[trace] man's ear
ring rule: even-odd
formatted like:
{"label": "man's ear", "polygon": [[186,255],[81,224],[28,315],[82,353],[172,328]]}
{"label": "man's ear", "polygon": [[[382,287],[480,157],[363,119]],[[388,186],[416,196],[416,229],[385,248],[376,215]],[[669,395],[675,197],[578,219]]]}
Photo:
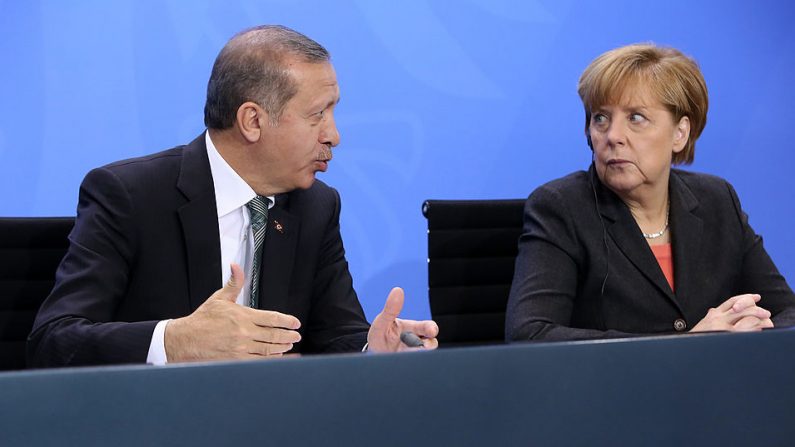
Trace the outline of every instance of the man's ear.
{"label": "man's ear", "polygon": [[689,117],[683,116],[676,125],[674,132],[674,139],[673,152],[678,153],[682,151],[686,146],[687,142],[689,141],[690,131],[690,122]]}
{"label": "man's ear", "polygon": [[268,121],[267,114],[264,109],[254,102],[249,101],[244,103],[238,108],[236,116],[236,122],[241,134],[249,143],[253,143],[259,141],[262,136],[262,128]]}

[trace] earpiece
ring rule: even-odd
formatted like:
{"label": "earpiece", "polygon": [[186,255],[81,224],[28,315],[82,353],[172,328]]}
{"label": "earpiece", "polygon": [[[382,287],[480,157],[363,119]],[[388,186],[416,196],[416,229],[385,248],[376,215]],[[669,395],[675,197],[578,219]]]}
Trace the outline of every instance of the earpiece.
{"label": "earpiece", "polygon": [[[608,240],[608,235],[606,226],[600,212],[598,196],[595,183],[596,171],[595,163],[592,162],[590,176],[591,174],[591,184],[596,212],[599,218],[603,232],[603,239],[606,255],[605,275],[602,282],[600,294],[600,297],[603,297],[605,288],[609,275],[609,266],[610,252]],[[590,136],[588,135],[588,141],[590,147],[591,145]]]}

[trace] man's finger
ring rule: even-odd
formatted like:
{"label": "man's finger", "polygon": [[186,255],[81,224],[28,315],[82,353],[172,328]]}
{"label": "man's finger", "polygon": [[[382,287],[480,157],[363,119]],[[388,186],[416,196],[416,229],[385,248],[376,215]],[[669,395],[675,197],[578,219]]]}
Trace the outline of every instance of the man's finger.
{"label": "man's finger", "polygon": [[235,263],[231,263],[231,269],[232,273],[230,278],[224,286],[213,294],[210,298],[214,299],[227,301],[235,303],[243,287],[245,279],[245,276],[240,266]]}
{"label": "man's finger", "polygon": [[438,325],[432,320],[419,321],[407,320],[399,320],[401,331],[408,331],[412,332],[418,336],[424,338],[434,338],[438,336],[439,330]]}
{"label": "man's finger", "polygon": [[254,322],[257,326],[264,327],[282,328],[286,329],[295,330],[299,329],[301,325],[300,320],[291,315],[274,311],[256,310],[256,317],[254,317]]}
{"label": "man's finger", "polygon": [[437,338],[430,338],[428,339],[424,339],[423,342],[425,349],[437,349],[439,344]]}
{"label": "man's finger", "polygon": [[262,327],[253,335],[253,339],[258,342],[267,343],[286,344],[290,343],[290,344],[299,342],[301,338],[300,334],[296,331],[278,328],[265,327],[267,328]]}
{"label": "man's finger", "polygon": [[259,355],[265,356],[269,356],[278,354],[282,354],[288,351],[294,347],[292,343],[283,344],[271,343],[255,343],[250,346],[249,353]]}
{"label": "man's finger", "polygon": [[399,315],[402,309],[404,302],[404,292],[402,288],[396,287],[390,291],[381,314],[391,320],[395,320]]}

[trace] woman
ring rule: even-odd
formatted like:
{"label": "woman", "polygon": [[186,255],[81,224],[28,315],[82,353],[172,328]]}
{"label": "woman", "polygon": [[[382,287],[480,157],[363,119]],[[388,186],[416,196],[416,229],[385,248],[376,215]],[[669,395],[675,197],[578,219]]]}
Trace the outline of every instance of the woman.
{"label": "woman", "polygon": [[765,251],[760,237],[750,228],[732,185],[717,177],[672,169],[671,165],[692,163],[696,141],[705,126],[708,105],[707,88],[697,64],[677,50],[649,45],[631,45],[606,52],[591,63],[580,78],[578,91],[586,110],[585,134],[594,156],[589,171],[581,171],[543,185],[531,194],[525,206],[524,225],[506,317],[507,341],[593,339],[693,331],[752,331],[795,323],[795,296]]}

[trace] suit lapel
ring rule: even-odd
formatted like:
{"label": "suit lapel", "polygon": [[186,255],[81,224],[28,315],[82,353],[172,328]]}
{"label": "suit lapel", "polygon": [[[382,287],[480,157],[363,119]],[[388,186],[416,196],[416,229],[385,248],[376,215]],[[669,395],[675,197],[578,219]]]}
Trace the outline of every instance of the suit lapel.
{"label": "suit lapel", "polygon": [[221,265],[220,240],[215,195],[206,147],[204,133],[184,148],[177,186],[189,202],[178,209],[178,213],[185,243],[189,290],[190,307],[193,311],[221,286]]}
{"label": "suit lapel", "polygon": [[300,227],[300,218],[289,213],[289,194],[284,194],[276,197],[276,205],[268,211],[268,224],[263,251],[263,259],[260,276],[260,307],[266,309],[292,314],[296,314],[292,307],[295,303],[291,303],[288,294]]}
{"label": "suit lapel", "polygon": [[672,169],[670,180],[671,213],[670,222],[671,227],[676,295],[679,301],[684,304],[688,302],[690,296],[694,291],[698,278],[694,276],[695,272],[704,271],[698,268],[700,258],[703,229],[703,220],[694,213],[699,204],[699,200]]}
{"label": "suit lapel", "polygon": [[598,178],[593,178],[596,174],[592,166],[591,174],[599,198],[600,212],[607,219],[605,223],[609,234],[618,248],[631,263],[640,271],[642,275],[655,285],[658,290],[682,312],[681,307],[670,287],[653,253],[644,238],[641,231],[628,208],[617,195],[601,184]]}

